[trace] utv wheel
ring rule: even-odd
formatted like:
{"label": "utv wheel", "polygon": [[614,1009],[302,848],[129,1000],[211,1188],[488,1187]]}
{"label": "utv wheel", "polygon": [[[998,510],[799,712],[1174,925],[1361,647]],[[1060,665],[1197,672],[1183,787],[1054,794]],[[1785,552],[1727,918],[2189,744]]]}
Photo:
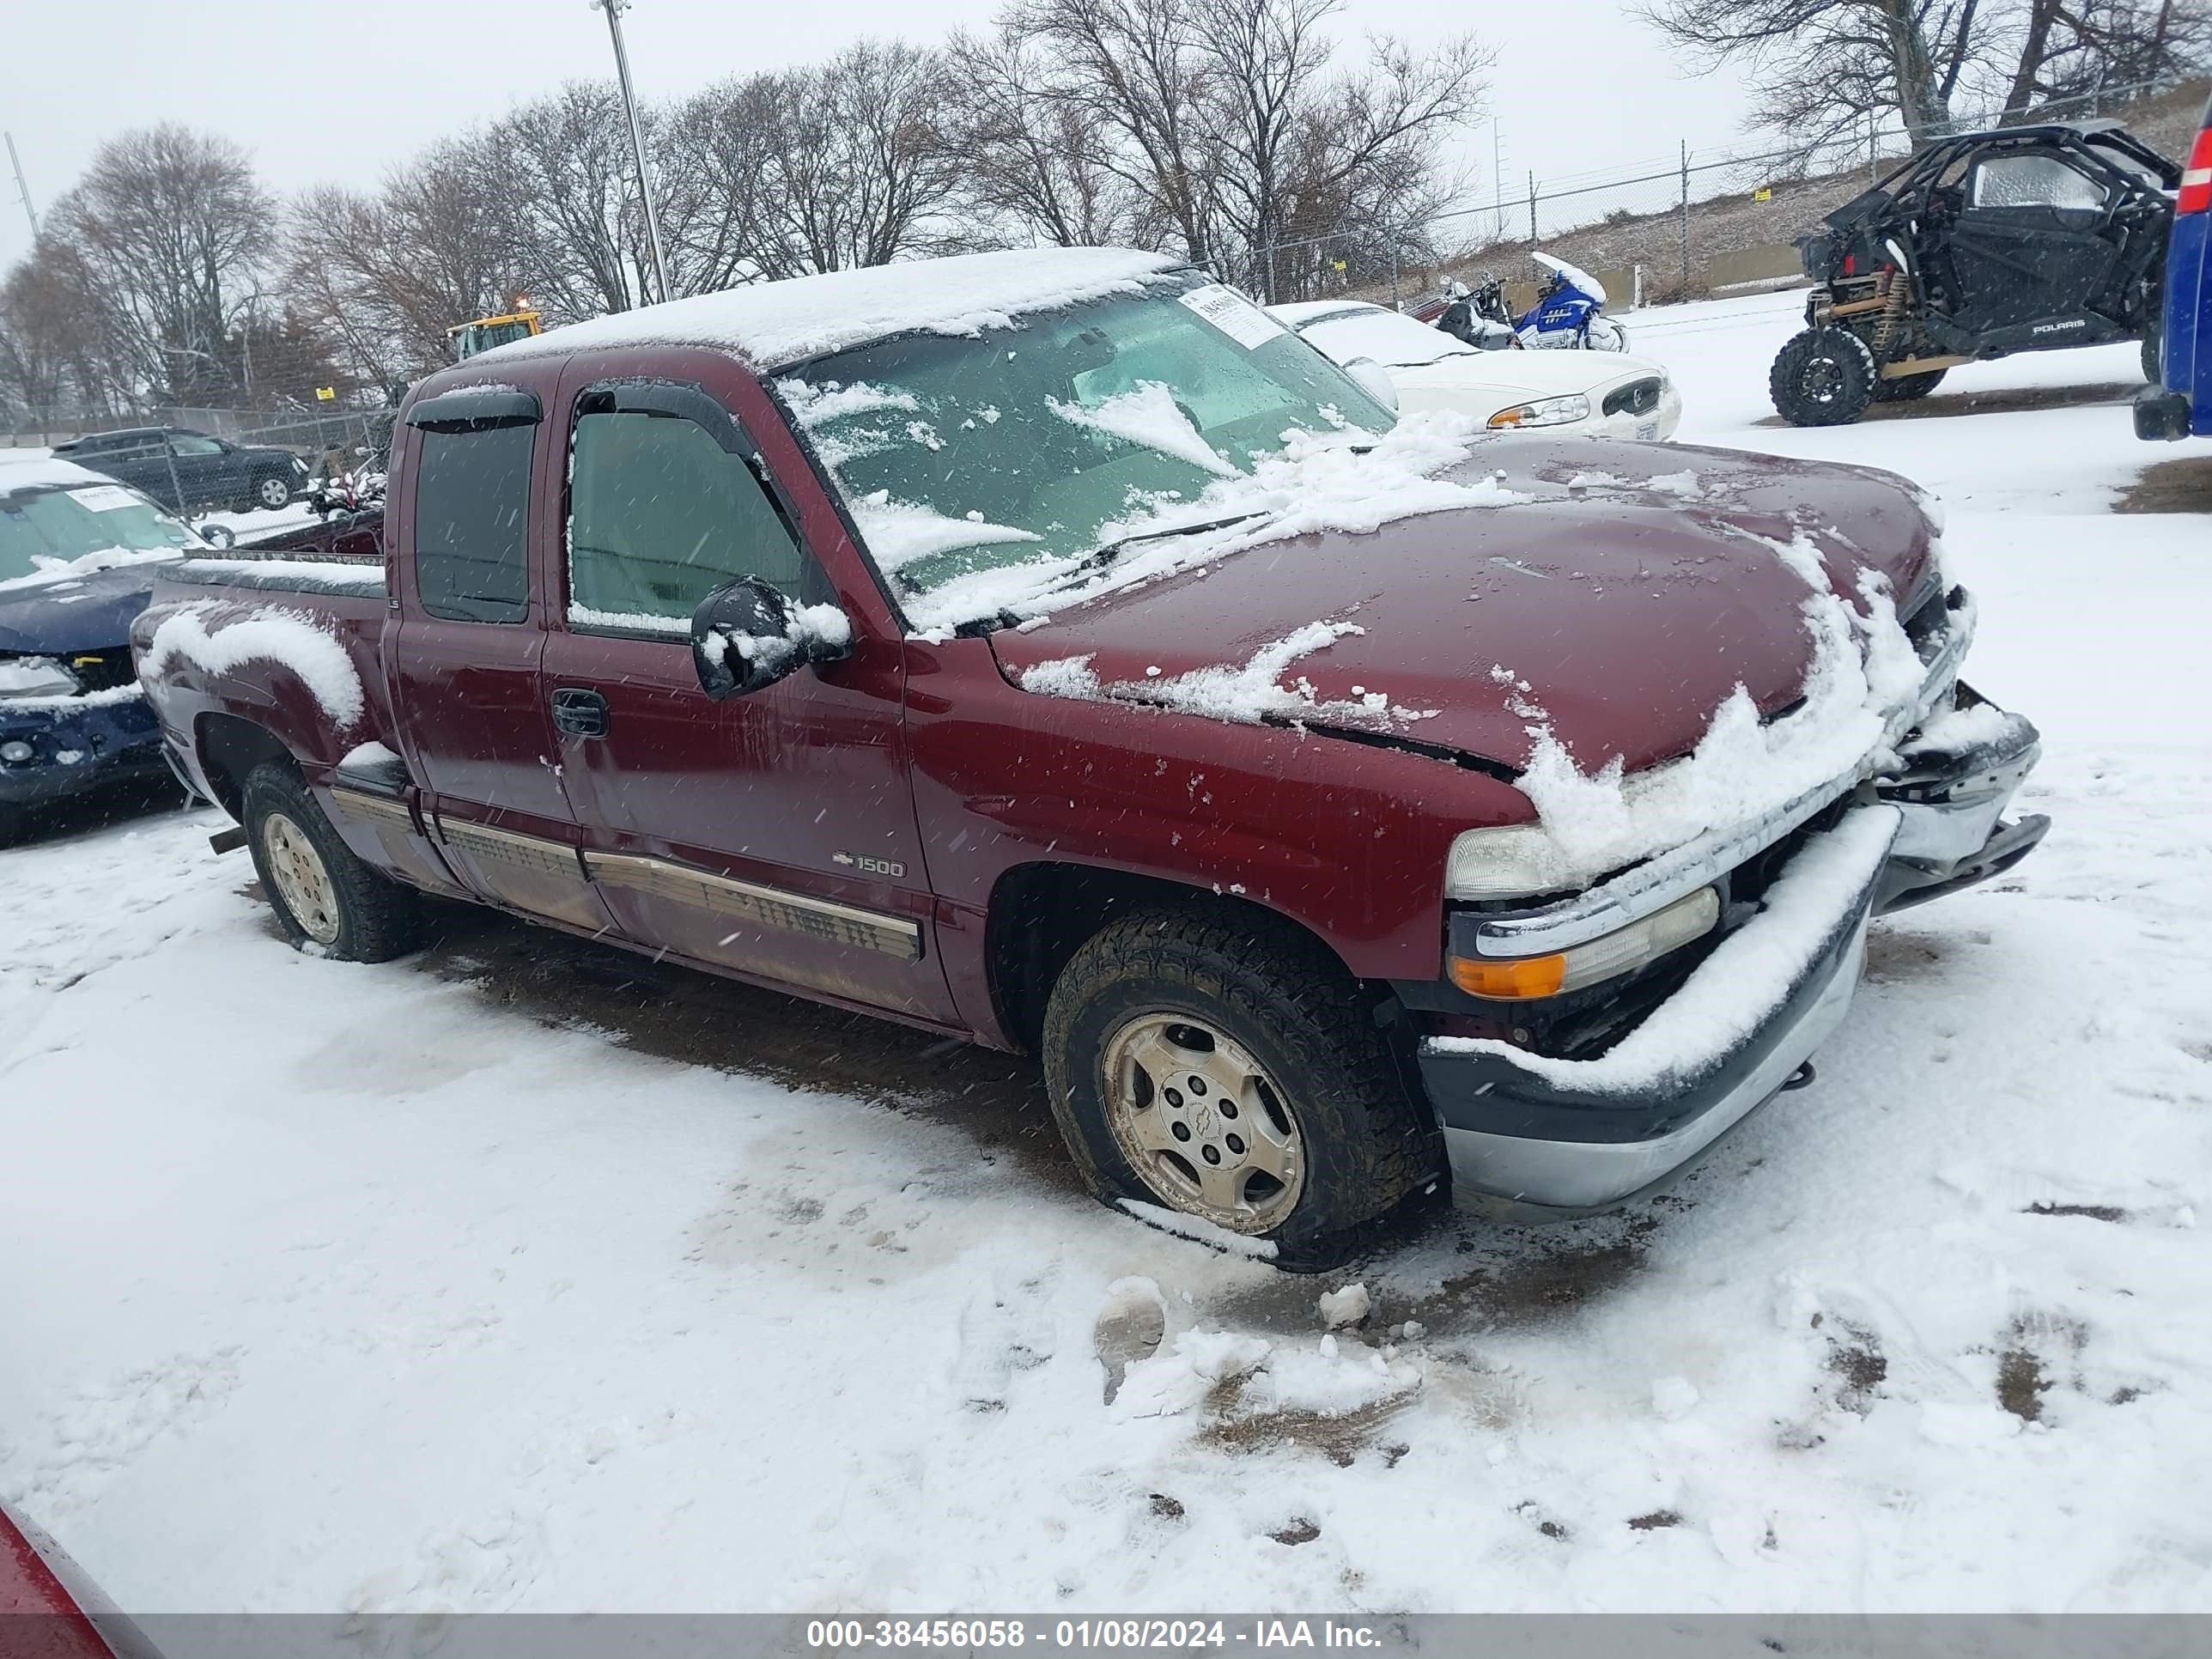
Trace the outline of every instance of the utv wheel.
{"label": "utv wheel", "polygon": [[1360,988],[1325,952],[1291,928],[1267,921],[1164,911],[1133,916],[1106,927],[1076,953],[1051,993],[1042,1035],[1046,1077],[1055,1119],[1092,1192],[1110,1206],[1126,1199],[1164,1207],[1227,1231],[1274,1243],[1278,1267],[1317,1272],[1340,1261],[1376,1222],[1443,1180],[1442,1138],[1428,1109],[1410,1097]]}
{"label": "utv wheel", "polygon": [[280,510],[289,503],[293,495],[292,486],[289,481],[280,477],[270,476],[258,480],[253,488],[254,501],[259,507],[270,510]]}
{"label": "utv wheel", "polygon": [[1812,427],[1846,424],[1856,421],[1874,400],[1877,375],[1873,356],[1863,340],[1846,330],[1831,325],[1806,330],[1787,343],[1777,357],[1770,374],[1770,391],[1776,410],[1794,425]]}
{"label": "utv wheel", "polygon": [[1893,379],[1879,380],[1874,395],[1874,401],[1885,403],[1917,401],[1932,392],[1945,377],[1947,370],[1938,369],[1930,372]]}
{"label": "utv wheel", "polygon": [[245,785],[243,808],[252,860],[264,893],[289,942],[303,951],[349,961],[381,962],[404,953],[413,946],[419,913],[418,896],[371,868],[348,849],[295,773],[288,765],[270,761],[254,769]]}

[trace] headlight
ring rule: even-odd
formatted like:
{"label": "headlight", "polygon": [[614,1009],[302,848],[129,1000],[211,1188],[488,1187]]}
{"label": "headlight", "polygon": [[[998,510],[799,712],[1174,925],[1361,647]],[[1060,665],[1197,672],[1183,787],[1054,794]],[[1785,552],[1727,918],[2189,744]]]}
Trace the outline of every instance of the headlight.
{"label": "headlight", "polygon": [[1559,888],[1569,878],[1561,869],[1557,848],[1540,824],[1472,830],[1456,836],[1449,854],[1446,875],[1447,897],[1463,900],[1493,900],[1530,896]]}
{"label": "headlight", "polygon": [[1707,886],[1631,925],[1584,944],[1543,957],[1513,958],[1451,957],[1447,967],[1454,984],[1471,995],[1493,1000],[1525,1000],[1563,994],[1635,970],[1711,932],[1720,916],[1717,890]]}
{"label": "headlight", "polygon": [[1589,398],[1581,393],[1563,396],[1548,398],[1502,410],[1489,418],[1488,426],[1492,428],[1514,428],[1559,425],[1587,419],[1591,412]]}
{"label": "headlight", "polygon": [[82,688],[76,676],[63,665],[51,658],[27,656],[0,660],[0,696],[34,696],[76,695]]}

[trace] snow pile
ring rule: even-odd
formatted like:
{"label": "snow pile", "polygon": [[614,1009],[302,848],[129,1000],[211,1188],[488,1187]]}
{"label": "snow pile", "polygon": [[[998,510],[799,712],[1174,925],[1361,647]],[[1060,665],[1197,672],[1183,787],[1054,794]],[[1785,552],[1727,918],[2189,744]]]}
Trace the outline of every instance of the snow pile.
{"label": "snow pile", "polygon": [[1369,1347],[1355,1339],[1323,1335],[1313,1346],[1279,1344],[1241,1392],[1237,1403],[1240,1415],[1295,1413],[1332,1418],[1362,1410],[1417,1391],[1424,1380],[1419,1367]]}
{"label": "snow pile", "polygon": [[1024,690],[1083,701],[1112,700],[1138,702],[1233,723],[1255,724],[1267,721],[1369,724],[1416,721],[1438,713],[1391,704],[1384,692],[1364,692],[1358,701],[1319,700],[1311,684],[1302,676],[1290,687],[1278,682],[1292,661],[1326,647],[1340,638],[1365,632],[1355,623],[1322,620],[1304,626],[1261,647],[1243,665],[1214,665],[1170,678],[1149,678],[1141,681],[1102,683],[1090,667],[1091,654],[1038,663],[1023,672],[1019,679]]}
{"label": "snow pile", "polygon": [[761,367],[780,367],[908,331],[965,336],[1016,326],[1020,316],[1116,295],[1140,294],[1147,279],[1178,267],[1172,257],[1112,249],[1047,248],[993,252],[866,268],[745,286],[650,306],[559,328],[495,349],[471,361],[481,363],[637,346],[706,346],[727,349]]}
{"label": "snow pile", "polygon": [[1034,532],[985,522],[980,514],[957,520],[926,507],[894,500],[884,489],[848,501],[848,510],[878,568],[888,574],[915,561],[957,548],[1042,540]]}
{"label": "snow pile", "polygon": [[568,611],[568,620],[573,624],[587,628],[624,629],[651,632],[688,638],[691,628],[690,617],[611,611],[580,605],[571,600]]}
{"label": "snow pile", "polygon": [[1209,444],[1177,404],[1172,389],[1160,381],[1142,381],[1133,390],[1110,397],[1090,408],[1048,398],[1050,411],[1067,422],[1170,455],[1221,477],[1237,477],[1237,471]]}
{"label": "snow pile", "polygon": [[1916,714],[1925,669],[1899,621],[1884,578],[1863,570],[1856,583],[1867,611],[1863,617],[1835,595],[1817,549],[1801,532],[1790,544],[1765,543],[1814,590],[1801,610],[1814,649],[1798,708],[1765,724],[1749,692],[1740,684],[1721,705],[1691,754],[1627,777],[1619,756],[1587,772],[1553,733],[1541,708],[1526,701],[1527,684],[1513,681],[1534,744],[1517,786],[1535,806],[1552,855],[1545,873],[1547,884],[1564,888],[1584,884],[1616,869],[1680,846],[1715,828],[1756,822],[1839,780],[1864,774],[1884,761]]}
{"label": "snow pile", "polygon": [[1190,1330],[1181,1332],[1171,1346],[1129,1365],[1113,1404],[1112,1415],[1123,1419],[1174,1415],[1196,1406],[1218,1387],[1249,1374],[1268,1358],[1273,1345],[1264,1338],[1224,1332]]}
{"label": "snow pile", "polygon": [[1645,1094],[1680,1085],[1763,1026],[1805,975],[1887,857],[1900,816],[1895,808],[1881,805],[1851,811],[1833,830],[1808,841],[1767,892],[1761,914],[1720,943],[1676,993],[1615,1046],[1596,1059],[1577,1061],[1548,1058],[1492,1038],[1428,1038],[1425,1050],[1434,1054],[1493,1054],[1559,1086],[1605,1094]]}
{"label": "snow pile", "polygon": [[1370,1309],[1370,1295],[1364,1283],[1355,1282],[1336,1291],[1324,1293],[1318,1298],[1317,1309],[1325,1326],[1331,1329],[1356,1325],[1366,1317]]}
{"label": "snow pile", "polygon": [[1995,704],[1983,702],[1963,708],[1953,707],[1923,722],[1906,754],[1924,750],[1957,752],[2004,738],[2012,731],[2013,716]]}
{"label": "snow pile", "polygon": [[[1530,499],[1486,477],[1469,484],[1433,476],[1467,460],[1486,434],[1469,416],[1440,410],[1408,415],[1379,439],[1354,430],[1341,434],[1285,433],[1282,450],[1256,457],[1251,474],[1222,478],[1190,501],[1151,504],[1145,514],[1099,526],[1098,544],[1234,518],[1245,521],[1132,547],[1103,568],[1085,571],[1085,555],[1048,556],[959,576],[907,603],[917,634],[945,638],[963,623],[1003,614],[1020,620],[1045,616],[1104,594],[1187,571],[1269,543],[1316,532],[1370,533],[1389,523],[1426,514],[1509,505]],[[851,503],[871,552],[882,560],[866,516],[882,503]],[[894,541],[894,561],[906,544]]]}
{"label": "snow pile", "polygon": [[295,674],[325,712],[342,730],[358,723],[365,710],[365,695],[361,678],[343,644],[310,613],[275,608],[262,609],[210,633],[204,621],[215,605],[203,602],[179,610],[159,623],[137,666],[142,682],[158,703],[162,694],[161,678],[180,658],[209,675],[223,675],[256,660],[277,664]]}

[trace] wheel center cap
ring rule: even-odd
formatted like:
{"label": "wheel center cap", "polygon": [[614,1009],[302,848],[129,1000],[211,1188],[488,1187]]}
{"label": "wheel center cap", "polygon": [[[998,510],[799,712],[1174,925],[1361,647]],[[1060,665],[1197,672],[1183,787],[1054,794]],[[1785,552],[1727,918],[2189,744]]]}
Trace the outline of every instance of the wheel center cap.
{"label": "wheel center cap", "polygon": [[1189,1121],[1194,1133],[1202,1140],[1211,1139],[1216,1133],[1218,1125],[1212,1103],[1203,1101],[1194,1101],[1189,1107]]}

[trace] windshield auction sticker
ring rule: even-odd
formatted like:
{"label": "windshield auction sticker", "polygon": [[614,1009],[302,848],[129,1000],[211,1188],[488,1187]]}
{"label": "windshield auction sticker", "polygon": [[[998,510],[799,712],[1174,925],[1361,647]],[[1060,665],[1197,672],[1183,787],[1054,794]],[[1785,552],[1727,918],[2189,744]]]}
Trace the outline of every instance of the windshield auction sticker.
{"label": "windshield auction sticker", "polygon": [[1249,351],[1288,331],[1272,317],[1235,290],[1223,284],[1208,284],[1180,295],[1179,301]]}
{"label": "windshield auction sticker", "polygon": [[120,486],[106,485],[75,489],[71,493],[75,500],[86,509],[95,512],[106,512],[144,506],[145,502],[134,492]]}

